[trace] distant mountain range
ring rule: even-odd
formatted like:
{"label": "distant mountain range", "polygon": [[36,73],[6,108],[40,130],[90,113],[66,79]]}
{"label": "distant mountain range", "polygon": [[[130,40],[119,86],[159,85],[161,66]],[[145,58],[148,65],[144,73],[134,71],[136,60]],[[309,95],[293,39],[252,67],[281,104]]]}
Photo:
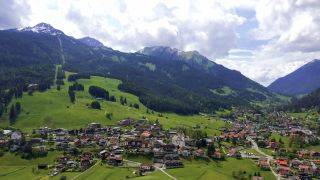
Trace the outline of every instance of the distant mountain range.
{"label": "distant mountain range", "polygon": [[274,91],[280,93],[288,95],[295,96],[307,94],[319,88],[320,88],[320,60],[316,59],[312,61],[299,68],[293,72],[289,74],[284,77],[278,79],[268,86],[269,89]]}
{"label": "distant mountain range", "polygon": [[[184,114],[189,114],[201,112],[211,112],[220,108],[225,108],[233,106],[251,106],[268,101],[277,102],[281,101],[278,95],[246,77],[237,71],[229,69],[212,61],[195,51],[186,52],[168,47],[147,47],[135,53],[126,53],[114,50],[104,46],[101,42],[89,37],[78,39],[66,35],[61,31],[54,28],[50,25],[45,23],[41,23],[33,27],[0,31],[0,62],[1,76],[14,71],[17,76],[21,70],[26,67],[35,67],[46,64],[53,65],[58,64],[62,64],[64,69],[73,72],[82,72],[119,79],[123,82],[119,87],[122,91],[129,92],[138,96],[141,102],[151,109],[159,111],[166,111]],[[26,83],[33,83],[22,79],[16,80],[11,78],[13,82]]]}

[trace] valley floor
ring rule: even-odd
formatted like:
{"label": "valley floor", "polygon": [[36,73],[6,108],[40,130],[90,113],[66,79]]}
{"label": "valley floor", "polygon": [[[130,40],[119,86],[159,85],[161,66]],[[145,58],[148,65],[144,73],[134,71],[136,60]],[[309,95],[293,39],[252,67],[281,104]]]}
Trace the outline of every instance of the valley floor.
{"label": "valley floor", "polygon": [[[13,126],[29,134],[32,134],[33,129],[45,126],[52,128],[81,128],[92,122],[100,123],[103,125],[114,125],[120,120],[130,117],[136,119],[146,118],[152,120],[157,121],[162,125],[164,129],[173,128],[180,126],[192,127],[197,126],[199,130],[205,131],[209,135],[221,134],[220,128],[231,126],[227,122],[203,115],[185,116],[169,113],[160,113],[151,111],[141,104],[136,96],[118,90],[118,86],[121,82],[118,80],[101,77],[91,77],[91,79],[82,79],[77,81],[85,86],[84,92],[76,91],[76,103],[70,103],[68,92],[68,87],[73,83],[64,80],[65,85],[61,86],[61,90],[57,90],[55,86],[45,92],[36,92],[31,96],[25,93],[22,99],[16,99],[12,103],[19,101],[22,105],[22,111]],[[164,170],[177,179],[215,179],[224,180],[237,178],[237,174],[241,173],[243,177],[248,178],[256,172],[260,172],[265,179],[275,179],[271,172],[263,172],[257,167],[257,163],[249,159],[238,160],[234,158],[228,158],[225,161],[183,160],[185,168],[170,169]],[[50,170],[37,170],[37,164],[46,163],[52,164],[57,156],[62,155],[62,151],[49,152],[48,157],[29,160],[20,159],[20,156],[16,156],[12,153],[5,153],[0,159],[0,179],[49,179],[48,174]],[[99,163],[83,173],[75,172],[65,172],[51,179],[60,179],[61,176],[65,176],[69,179],[162,179],[171,179],[159,169],[140,178],[132,173],[137,168],[123,167],[110,167]],[[87,107],[94,99],[88,92],[88,86],[93,85],[102,87],[109,91],[110,95],[114,95],[118,102],[100,101],[102,108],[101,110],[97,110]],[[122,105],[119,101],[121,96],[126,98],[128,103],[135,103],[139,104],[139,110],[128,105]],[[8,113],[0,120],[0,126],[5,128],[9,126]],[[142,162],[149,162],[146,159],[137,157],[128,160]],[[107,113],[112,113],[111,120],[105,117]],[[66,73],[67,76],[72,73]]]}
{"label": "valley floor", "polygon": [[[248,179],[250,174],[252,175],[256,172],[260,172],[260,171],[255,162],[249,159],[238,160],[234,158],[229,158],[225,161],[209,161],[209,162],[201,160],[182,160],[185,165],[185,168],[170,169],[164,170],[177,179],[200,179],[198,180],[214,179],[225,180],[234,179],[233,174],[237,175],[239,171],[247,173],[242,177]],[[23,160],[19,157],[11,154],[7,154],[0,158],[0,179],[49,179],[47,174],[50,170],[36,170],[38,163],[53,162],[53,159],[59,154],[53,153],[44,158],[40,158],[31,160]],[[145,175],[147,176],[138,176],[132,173],[137,168],[123,167],[113,167],[107,166],[98,162],[95,166],[82,173],[78,172],[65,172],[51,178],[50,179],[59,179],[63,176],[65,176],[69,179],[92,179],[96,180],[111,179],[153,179],[157,180],[172,179],[159,170]],[[261,175],[267,180],[271,180],[275,179],[270,171],[261,171]]]}

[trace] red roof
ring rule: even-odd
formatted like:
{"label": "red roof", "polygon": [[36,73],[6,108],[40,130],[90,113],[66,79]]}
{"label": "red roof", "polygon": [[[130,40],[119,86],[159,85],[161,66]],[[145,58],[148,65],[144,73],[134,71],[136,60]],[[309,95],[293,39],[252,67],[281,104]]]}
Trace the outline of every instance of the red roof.
{"label": "red roof", "polygon": [[279,166],[278,169],[281,170],[291,171],[292,170],[288,167],[284,166]]}
{"label": "red roof", "polygon": [[315,161],[314,164],[319,165],[320,165],[320,161]]}
{"label": "red roof", "polygon": [[309,166],[300,164],[298,167],[300,169],[310,169],[312,167]]}
{"label": "red roof", "polygon": [[287,166],[288,165],[288,161],[286,160],[276,160],[276,162],[275,163],[280,165],[284,165]]}

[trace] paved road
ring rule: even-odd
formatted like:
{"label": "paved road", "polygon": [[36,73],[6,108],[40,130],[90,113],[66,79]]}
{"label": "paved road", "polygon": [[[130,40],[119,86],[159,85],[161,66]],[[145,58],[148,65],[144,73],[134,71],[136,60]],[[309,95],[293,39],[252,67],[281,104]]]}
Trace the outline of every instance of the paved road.
{"label": "paved road", "polygon": [[268,155],[259,149],[258,145],[257,144],[252,138],[248,137],[247,138],[250,142],[251,140],[252,146],[252,148],[262,155],[266,157],[267,159],[267,161],[269,165],[272,172],[276,178],[278,180],[282,179],[281,178],[280,175],[276,173],[273,169],[270,164],[271,161],[275,159],[272,156]]}

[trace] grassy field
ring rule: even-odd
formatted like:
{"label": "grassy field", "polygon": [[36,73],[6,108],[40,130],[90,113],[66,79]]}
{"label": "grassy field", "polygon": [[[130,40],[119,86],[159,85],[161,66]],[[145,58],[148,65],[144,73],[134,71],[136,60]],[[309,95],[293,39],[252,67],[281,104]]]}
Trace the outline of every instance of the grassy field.
{"label": "grassy field", "polygon": [[316,145],[318,146],[310,146],[306,148],[306,149],[314,151],[320,151],[320,145]]}
{"label": "grassy field", "polygon": [[276,133],[272,133],[270,137],[269,136],[269,140],[273,139],[274,138],[278,143],[280,138],[284,144],[285,149],[286,148],[289,148],[289,137],[287,136],[281,136],[280,134]]}
{"label": "grassy field", "polygon": [[[76,101],[73,105],[69,100],[69,97],[67,92],[68,86],[72,83],[65,81],[65,85],[61,86],[61,90],[59,91],[54,87],[45,92],[36,92],[31,96],[24,94],[22,99],[14,100],[13,103],[16,101],[20,101],[22,105],[22,111],[13,126],[21,129],[24,131],[31,132],[33,128],[44,126],[55,128],[59,127],[70,128],[80,128],[85,126],[89,123],[94,122],[102,123],[104,125],[115,124],[120,120],[129,117],[139,119],[146,117],[151,120],[158,120],[166,128],[175,127],[180,125],[187,126],[200,125],[201,129],[205,131],[209,134],[216,134],[220,133],[219,128],[226,124],[222,121],[198,115],[188,116],[184,116],[171,113],[163,113],[161,118],[158,112],[147,114],[147,108],[140,103],[137,97],[131,94],[122,92],[118,90],[118,85],[122,82],[118,80],[101,77],[93,77],[90,79],[82,79],[77,81],[85,86],[85,92],[76,91]],[[96,85],[104,88],[109,91],[110,94],[115,96],[118,102],[101,101],[102,110],[98,110],[92,109],[87,106],[95,99],[87,92],[89,85]],[[126,97],[128,104],[138,103],[140,107],[139,110],[128,106],[122,106],[119,101],[120,96]],[[0,126],[4,127],[9,126],[8,113],[0,119]],[[112,120],[106,118],[106,113],[113,113]]]}
{"label": "grassy field", "polygon": [[[227,161],[220,162],[216,162],[212,161],[208,162],[199,160],[200,161],[190,161],[184,160],[185,167],[176,169],[169,169],[165,170],[171,175],[178,179],[214,179],[225,180],[234,179],[233,173],[234,171],[237,175],[238,171],[245,172],[244,177],[248,179],[250,173],[252,175],[256,172],[260,172],[263,177],[268,180],[272,180],[275,179],[272,173],[268,171],[260,171],[254,161],[248,159],[238,160],[232,158],[228,158]],[[171,179],[160,171],[159,170],[142,177],[137,176],[132,173],[136,168],[112,167],[107,167],[103,165],[98,164],[98,165],[78,176],[76,179],[113,179],[156,179],[154,180]],[[54,179],[58,179],[62,176],[67,176],[67,178],[75,177],[79,173],[70,173],[66,172],[53,178]]]}
{"label": "grassy field", "polygon": [[[138,176],[134,174],[133,175],[133,171],[137,169],[135,168],[113,167],[107,167],[103,165],[97,165],[97,166],[90,169],[76,178],[78,180],[83,180],[87,179],[100,180],[106,179],[110,180],[127,179],[137,179],[142,180],[146,179],[163,180],[169,179],[166,175],[159,171],[151,172],[153,173],[146,174],[146,176]],[[59,175],[57,177],[53,179],[59,179]]]}
{"label": "grassy field", "polygon": [[257,156],[258,156],[262,155],[255,150],[251,148],[247,148],[242,151],[246,151],[248,153],[252,153]]}
{"label": "grassy field", "polygon": [[24,165],[32,166],[37,165],[43,163],[53,163],[58,156],[63,154],[63,152],[56,151],[52,152],[49,152],[47,157],[36,158],[28,160],[20,158],[20,156],[18,156],[12,153],[5,153],[4,156],[0,157],[0,166],[26,166]]}
{"label": "grassy field", "polygon": [[55,160],[58,156],[62,154],[62,152],[50,152],[47,157],[31,159],[31,160],[22,159],[20,156],[16,156],[15,154],[11,153],[6,153],[1,157],[0,158],[0,179],[38,179],[42,177],[46,177],[49,170],[37,170],[37,165],[42,163],[46,163],[53,164]]}
{"label": "grassy field", "polygon": [[275,153],[271,150],[266,148],[259,148],[260,150],[268,155],[273,156],[274,154]]}
{"label": "grassy field", "polygon": [[23,179],[41,179],[46,176],[46,175],[48,171],[33,171],[33,167],[31,166],[9,166],[11,167],[4,166],[6,167],[0,166],[0,179],[6,180],[8,179],[12,180]]}
{"label": "grassy field", "polygon": [[[184,161],[185,167],[178,169],[170,169],[166,171],[178,179],[199,179],[197,180],[214,179],[225,180],[234,179],[233,172],[237,173],[237,172],[241,171],[241,172],[245,171],[244,177],[248,179],[249,174],[253,174],[260,171],[256,164],[251,160],[247,159],[239,160],[232,158],[228,158],[227,161],[220,162],[216,162],[212,161],[208,163],[203,161]],[[263,172],[262,175],[267,179],[275,179],[271,172]],[[202,164],[206,164],[205,166]]]}

